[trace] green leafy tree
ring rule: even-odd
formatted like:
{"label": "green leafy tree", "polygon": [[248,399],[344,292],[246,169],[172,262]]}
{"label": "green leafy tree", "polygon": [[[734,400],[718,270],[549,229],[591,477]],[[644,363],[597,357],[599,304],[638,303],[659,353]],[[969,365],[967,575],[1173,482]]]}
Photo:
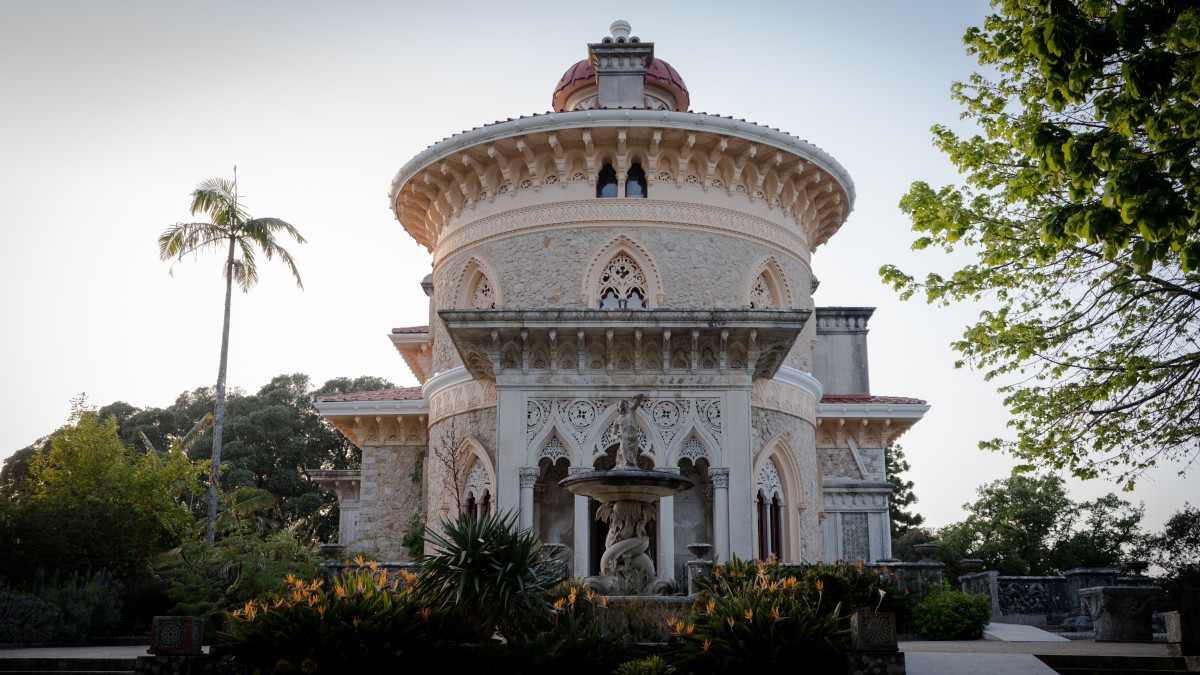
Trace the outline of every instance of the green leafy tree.
{"label": "green leafy tree", "polygon": [[38,569],[84,572],[107,568],[122,579],[146,570],[150,557],[177,544],[191,533],[194,520],[181,498],[198,487],[196,469],[182,452],[144,452],[130,449],[121,443],[115,418],[102,419],[77,400],[70,424],[52,438],[48,450],[37,454],[29,463],[29,477],[15,495],[7,513],[8,525],[0,530],[8,540],[0,546],[0,573],[12,580],[26,578]]}
{"label": "green leafy tree", "polygon": [[892,539],[896,540],[924,523],[924,516],[910,509],[918,500],[913,490],[914,482],[906,479],[902,475],[910,469],[901,446],[893,445],[885,448],[885,469],[888,481],[895,486],[893,491],[889,496],[889,507]]}
{"label": "green leafy tree", "polygon": [[1165,524],[1164,530],[1155,537],[1152,543],[1152,560],[1166,572],[1164,583],[1169,606],[1194,614],[1200,612],[1200,509],[1185,503],[1183,507],[1176,511]]}
{"label": "green leafy tree", "polygon": [[160,258],[164,260],[180,260],[189,255],[213,248],[227,247],[224,264],[225,296],[219,371],[216,385],[215,418],[212,451],[212,467],[209,479],[209,508],[206,535],[208,541],[213,542],[218,505],[218,488],[223,436],[232,288],[235,281],[243,292],[248,292],[258,281],[256,256],[259,252],[269,260],[277,256],[291,271],[298,287],[304,288],[297,267],[290,253],[277,242],[276,234],[281,232],[289,235],[299,243],[306,242],[294,226],[277,218],[253,218],[239,202],[236,181],[214,178],[202,182],[192,194],[191,215],[206,214],[212,222],[178,223],[166,229],[158,239]]}
{"label": "green leafy tree", "polygon": [[1143,511],[1111,493],[1091,502],[1076,503],[1068,497],[1063,479],[1053,475],[1037,476],[1017,475],[980,486],[977,490],[978,500],[963,507],[970,515],[964,520],[939,530],[939,542],[944,546],[938,557],[952,564],[965,557],[983,559],[988,569],[1008,575],[1037,575],[1058,573],[1074,567],[1116,565],[1146,547],[1146,535],[1139,530]]}
{"label": "green leafy tree", "polygon": [[1001,380],[1015,438],[982,442],[981,447],[1007,451],[1021,460],[1020,470],[1066,470],[1083,479],[1109,475],[1129,489],[1140,474],[1160,461],[1195,458],[1200,439],[1200,202],[1200,10],[1196,3],[1158,0],[992,0],[996,12],[963,38],[987,73],[953,85],[953,95],[979,133],[967,138],[944,126],[933,127],[935,142],[965,177],[965,184],[935,188],[917,181],[900,203],[918,234],[914,249],[962,250],[975,259],[949,275],[930,274],[922,281],[888,264],[879,272],[905,298],[922,293],[930,303],[981,302],[985,309],[954,346],[968,363]]}

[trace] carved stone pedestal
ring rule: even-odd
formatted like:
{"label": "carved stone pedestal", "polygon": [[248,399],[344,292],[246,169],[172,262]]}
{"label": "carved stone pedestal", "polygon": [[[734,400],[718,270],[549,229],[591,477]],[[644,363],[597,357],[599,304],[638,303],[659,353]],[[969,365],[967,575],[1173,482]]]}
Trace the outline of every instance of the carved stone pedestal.
{"label": "carved stone pedestal", "polygon": [[1136,587],[1102,586],[1079,590],[1080,603],[1094,621],[1096,641],[1121,642],[1152,642],[1151,614],[1162,596],[1162,589],[1155,587]]}

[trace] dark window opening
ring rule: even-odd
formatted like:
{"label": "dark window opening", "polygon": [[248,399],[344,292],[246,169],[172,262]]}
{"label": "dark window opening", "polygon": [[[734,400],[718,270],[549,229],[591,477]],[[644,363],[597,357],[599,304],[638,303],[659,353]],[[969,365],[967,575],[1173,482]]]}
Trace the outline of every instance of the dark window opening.
{"label": "dark window opening", "polygon": [[618,185],[616,172],[610,164],[605,164],[599,172],[597,184],[597,198],[614,198],[618,197]]}
{"label": "dark window opening", "polygon": [[626,198],[644,198],[648,196],[646,175],[639,163],[634,163],[629,170],[626,177],[625,194]]}

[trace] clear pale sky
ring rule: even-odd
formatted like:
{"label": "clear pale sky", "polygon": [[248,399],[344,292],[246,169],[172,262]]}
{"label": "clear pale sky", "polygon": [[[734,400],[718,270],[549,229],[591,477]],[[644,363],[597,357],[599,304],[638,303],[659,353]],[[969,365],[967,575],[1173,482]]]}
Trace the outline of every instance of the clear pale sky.
{"label": "clear pale sky", "polygon": [[[932,123],[961,124],[948,87],[975,69],[960,40],[967,27],[981,23],[989,7],[981,0],[814,2],[561,3],[232,1],[178,2],[115,0],[109,2],[10,0],[0,4],[0,272],[4,329],[0,335],[0,459],[64,424],[72,397],[84,391],[97,407],[120,399],[136,406],[167,406],[183,391],[216,383],[223,289],[218,255],[180,262],[173,280],[157,255],[156,238],[169,224],[187,220],[191,190],[205,178],[238,174],[243,201],[254,215],[280,217],[296,225],[310,243],[292,247],[306,286],[300,292],[283,266],[265,261],[257,289],[234,297],[229,384],[253,392],[280,373],[304,372],[318,385],[337,376],[379,375],[405,387],[417,384],[386,336],[392,327],[426,323],[426,299],[417,284],[430,269],[430,257],[396,223],[386,203],[390,179],[409,158],[443,137],[494,121],[548,111],[557,80],[619,17],[679,71],[692,93],[692,110],[741,118],[789,132],[822,147],[847,168],[858,187],[856,208],[838,235],[814,254],[818,305],[876,306],[869,339],[873,394],[925,398],[933,408],[902,440],[921,511],[935,527],[959,520],[977,485],[1008,475],[1013,459],[976,449],[979,440],[1006,434],[1002,400],[976,370],[955,370],[950,345],[977,310],[903,303],[877,279],[879,265],[895,262],[911,273],[953,269],[954,261],[936,253],[913,254],[909,224],[896,205],[914,179],[943,184],[956,179],[952,167],[930,144]],[[1145,528],[1156,530],[1195,490],[1169,465],[1147,476],[1127,499],[1146,502]],[[1074,499],[1090,499],[1116,489],[1106,482],[1070,483]]]}

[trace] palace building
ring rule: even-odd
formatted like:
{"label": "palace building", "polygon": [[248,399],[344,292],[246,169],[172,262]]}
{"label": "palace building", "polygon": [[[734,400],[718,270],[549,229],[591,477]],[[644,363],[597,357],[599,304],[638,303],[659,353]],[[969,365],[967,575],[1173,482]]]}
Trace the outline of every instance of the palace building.
{"label": "palace building", "polygon": [[817,307],[816,251],[842,228],[854,205],[855,189],[848,172],[829,154],[795,136],[739,119],[689,111],[690,94],[680,74],[618,20],[553,89],[553,111],[481,126],[436,143],[405,163],[392,182],[389,204],[401,226],[432,254],[432,273],[419,281],[429,299],[429,325],[393,329],[389,337],[421,386],[325,397],[316,403],[322,415],[363,450],[359,470],[308,472],[338,495],[341,513],[340,543],[404,561],[404,535],[462,512],[512,513],[545,542],[563,545],[573,576],[593,575],[606,536],[593,501],[559,487],[562,478],[613,466],[617,440],[613,428],[619,400],[645,396],[636,414],[640,466],[688,476],[697,487],[658,502],[651,547],[660,573],[678,576],[694,543],[710,543],[719,559],[775,556],[785,561],[879,560],[891,557],[884,450],[929,410],[920,399],[873,395],[869,388],[867,336],[871,307]]}

